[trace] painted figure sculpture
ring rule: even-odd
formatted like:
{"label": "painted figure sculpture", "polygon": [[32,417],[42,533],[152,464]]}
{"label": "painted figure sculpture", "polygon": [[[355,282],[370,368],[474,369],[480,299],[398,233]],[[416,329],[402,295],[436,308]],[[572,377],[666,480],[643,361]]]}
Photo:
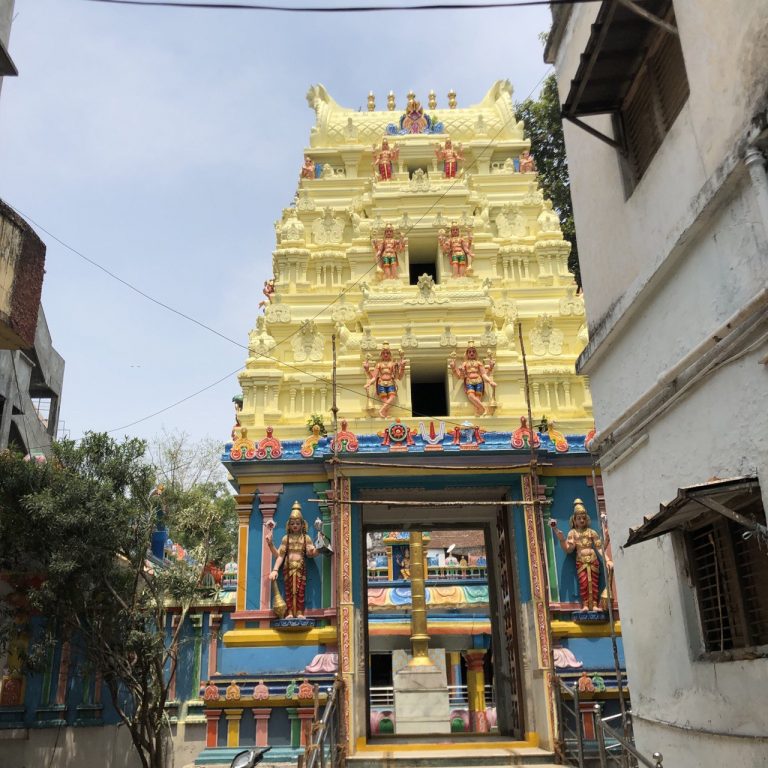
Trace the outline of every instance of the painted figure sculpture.
{"label": "painted figure sculpture", "polygon": [[575,554],[578,584],[583,611],[599,610],[600,596],[599,589],[600,557],[604,558],[606,567],[609,571],[613,566],[612,562],[604,555],[602,542],[597,532],[590,528],[590,519],[582,500],[577,498],[573,504],[573,512],[570,519],[571,529],[566,536],[557,526],[557,521],[553,519],[549,523],[560,543],[561,548],[568,554]]}
{"label": "painted figure sculpture", "polygon": [[300,175],[300,179],[315,179],[316,175],[315,164],[311,157],[305,155],[303,164],[301,168]]}
{"label": "painted figure sculpture", "polygon": [[519,169],[520,173],[524,173],[535,172],[536,170],[535,162],[533,157],[527,149],[521,153],[519,160]]}
{"label": "painted figure sculpture", "polygon": [[399,154],[399,149],[396,144],[391,149],[387,139],[383,139],[380,149],[375,144],[373,147],[373,164],[378,176],[378,180],[383,181],[391,180],[393,175],[393,163],[397,161]]}
{"label": "painted figure sculpture", "polygon": [[458,169],[458,162],[463,159],[463,155],[460,143],[454,147],[451,140],[447,139],[444,145],[438,144],[435,151],[437,157],[439,161],[443,161],[444,165],[444,178],[456,178]]}
{"label": "painted figure sculpture", "polygon": [[372,243],[376,260],[378,267],[383,273],[384,279],[396,279],[398,276],[398,268],[399,264],[398,255],[404,251],[407,245],[407,239],[399,232],[395,232],[394,228],[391,224],[387,224],[384,229],[383,237],[380,239],[373,238]]}
{"label": "painted figure sculpture", "polygon": [[393,362],[391,352],[388,343],[383,343],[379,361],[373,366],[368,359],[363,365],[364,369],[369,378],[364,386],[369,397],[371,396],[370,388],[374,385],[377,398],[382,404],[378,414],[383,418],[387,418],[390,409],[397,395],[397,382],[403,377],[407,361],[401,350],[399,360]]}
{"label": "painted figure sculpture", "polygon": [[314,557],[318,554],[307,532],[307,524],[302,515],[301,506],[297,500],[293,505],[286,528],[286,533],[283,537],[279,548],[275,548],[271,530],[267,534],[265,540],[273,555],[277,558],[269,575],[269,580],[275,583],[282,565],[284,580],[286,614],[288,618],[304,619],[306,580],[306,559]]}
{"label": "painted figure sculpture", "polygon": [[450,228],[450,234],[446,235],[444,230],[440,230],[438,234],[438,241],[443,254],[449,258],[453,277],[462,277],[471,273],[472,262],[474,255],[472,248],[473,237],[470,231],[463,237],[457,222],[452,222]]}
{"label": "painted figure sculpture", "polygon": [[483,401],[486,383],[495,392],[496,385],[488,369],[479,358],[473,341],[469,341],[463,361],[457,364],[455,351],[451,355],[447,364],[456,378],[463,380],[466,397],[474,407],[477,415],[487,415],[488,410]]}

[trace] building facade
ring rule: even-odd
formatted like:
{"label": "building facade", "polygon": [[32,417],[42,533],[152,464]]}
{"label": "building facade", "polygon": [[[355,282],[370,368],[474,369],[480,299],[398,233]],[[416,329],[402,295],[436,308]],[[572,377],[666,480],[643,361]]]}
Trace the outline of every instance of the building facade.
{"label": "building facade", "polygon": [[[587,341],[583,305],[567,266],[568,249],[550,202],[542,197],[522,126],[514,117],[509,82],[499,81],[476,106],[458,108],[453,92],[441,108],[432,92],[424,105],[410,92],[398,108],[394,93],[380,109],[371,93],[366,113],[341,107],[321,85],[310,88],[306,99],[316,115],[295,200],[277,220],[273,278],[266,281],[236,404],[237,421],[224,458],[238,491],[240,527],[236,602],[223,618],[217,672],[206,687],[207,747],[197,762],[215,761],[242,743],[270,744],[272,759],[294,754],[306,744],[312,682],[325,689],[337,672],[344,681],[343,710],[348,753],[364,756],[377,739],[414,733],[397,713],[397,675],[411,657],[411,533],[416,523],[423,533],[429,654],[449,693],[445,724],[423,726],[424,734],[446,726],[455,738],[483,733],[515,749],[560,748],[554,674],[584,686],[609,708],[616,706],[617,678],[606,606],[604,560],[587,579],[583,562],[557,544],[579,498],[601,532],[601,483],[584,444],[594,424],[588,382],[574,373],[574,362]],[[310,558],[303,544],[302,582],[287,573],[278,543],[299,513],[330,541],[332,552]],[[299,583],[303,605],[295,610],[289,596]],[[556,535],[548,520],[564,529]]]}
{"label": "building facade", "polygon": [[632,622],[625,646],[632,685],[635,735],[642,752],[662,751],[666,763],[683,766],[768,766],[764,705],[768,670],[768,566],[765,512],[768,454],[763,436],[766,428],[768,297],[768,182],[766,178],[768,3],[702,2],[658,0],[636,7],[610,0],[600,3],[555,7],[545,59],[555,65],[562,104],[590,339],[578,362],[577,371],[590,377],[595,400],[596,438],[591,445],[600,452],[625,623]]}

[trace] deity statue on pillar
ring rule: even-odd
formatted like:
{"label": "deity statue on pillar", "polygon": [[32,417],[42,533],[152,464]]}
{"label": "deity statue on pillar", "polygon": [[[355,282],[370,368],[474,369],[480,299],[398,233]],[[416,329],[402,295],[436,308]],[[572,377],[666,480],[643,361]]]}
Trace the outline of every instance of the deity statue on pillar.
{"label": "deity statue on pillar", "polygon": [[275,548],[271,529],[268,530],[265,541],[273,555],[277,558],[269,575],[270,581],[276,582],[281,566],[283,570],[286,611],[286,617],[304,619],[306,580],[306,558],[315,558],[318,554],[308,533],[308,526],[302,515],[301,506],[297,500],[293,505],[286,528],[286,533],[283,537],[279,548]]}
{"label": "deity statue on pillar", "polygon": [[272,303],[272,298],[276,290],[275,285],[275,278],[271,278],[268,280],[264,281],[264,284],[262,292],[265,295],[266,299],[258,303],[259,308],[262,308]]}
{"label": "deity statue on pillar", "polygon": [[385,342],[381,348],[379,361],[373,366],[368,358],[363,366],[368,378],[364,388],[370,399],[371,395],[370,387],[375,386],[375,396],[382,404],[379,412],[380,418],[386,418],[397,395],[397,381],[401,380],[404,374],[407,361],[401,350],[398,361],[393,360],[389,344]]}
{"label": "deity statue on pillar", "polygon": [[479,359],[474,342],[470,340],[466,350],[463,362],[457,364],[455,351],[451,355],[448,362],[449,368],[456,378],[463,380],[466,396],[475,409],[476,415],[488,415],[488,407],[484,404],[483,399],[486,383],[492,390],[491,400],[493,402],[496,385],[484,363]]}
{"label": "deity statue on pillar", "polygon": [[373,238],[372,243],[378,268],[383,272],[384,279],[396,279],[398,276],[398,265],[399,267],[398,255],[404,251],[407,245],[407,240],[399,231],[395,232],[394,228],[391,224],[387,224],[384,229],[383,237],[381,239]]}
{"label": "deity statue on pillar", "polygon": [[450,139],[446,139],[445,146],[438,144],[435,151],[438,161],[443,161],[444,165],[444,178],[456,178],[458,169],[458,161],[463,160],[463,156],[461,144],[459,144],[454,148]]}
{"label": "deity statue on pillar", "polygon": [[397,161],[399,154],[399,148],[395,144],[391,149],[386,138],[384,138],[380,148],[375,145],[373,147],[373,164],[378,176],[378,180],[383,181],[391,180],[393,176],[393,163]]}
{"label": "deity statue on pillar", "polygon": [[471,273],[472,262],[474,255],[472,248],[473,239],[470,229],[464,237],[460,231],[458,223],[454,221],[450,227],[450,232],[447,236],[444,229],[438,232],[438,241],[443,254],[449,258],[453,277],[462,277]]}
{"label": "deity statue on pillar", "polygon": [[571,529],[566,536],[557,526],[557,521],[552,519],[549,523],[563,550],[568,554],[575,553],[578,584],[583,611],[599,610],[600,596],[599,590],[600,558],[604,559],[607,570],[612,569],[613,565],[604,552],[602,542],[597,532],[590,528],[590,518],[581,499],[576,498],[573,504],[573,512],[570,519]]}

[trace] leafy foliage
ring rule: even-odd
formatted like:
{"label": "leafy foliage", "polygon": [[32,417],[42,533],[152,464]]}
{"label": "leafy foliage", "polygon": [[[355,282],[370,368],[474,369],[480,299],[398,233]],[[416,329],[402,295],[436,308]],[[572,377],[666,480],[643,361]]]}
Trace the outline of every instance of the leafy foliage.
{"label": "leafy foliage", "polygon": [[551,75],[544,82],[539,98],[535,100],[529,98],[515,106],[516,119],[523,121],[526,133],[531,141],[531,153],[534,158],[542,188],[546,197],[550,198],[559,216],[564,237],[572,244],[568,262],[569,269],[574,275],[577,284],[581,289],[581,279],[570,189],[570,181],[564,141],[559,98],[555,76]]}
{"label": "leafy foliage", "polygon": [[[30,650],[30,662],[46,654],[54,637],[70,643],[85,666],[101,675],[117,712],[128,727],[144,768],[163,768],[168,747],[165,710],[169,680],[177,665],[180,632],[191,606],[200,598],[204,567],[222,541],[229,504],[213,480],[183,488],[178,483],[163,502],[167,518],[186,526],[185,534],[195,547],[195,561],[167,561],[162,566],[148,559],[147,554],[159,509],[157,496],[150,496],[156,481],[155,468],[145,460],[145,442],[133,438],[119,443],[106,435],[89,433],[77,444],[70,440],[54,444],[52,460],[45,464],[24,461],[19,455],[0,454],[0,570],[10,573],[15,600],[6,602],[16,614],[12,625],[34,613],[45,617],[47,632],[35,634]],[[169,604],[181,617],[169,639],[166,634]]]}

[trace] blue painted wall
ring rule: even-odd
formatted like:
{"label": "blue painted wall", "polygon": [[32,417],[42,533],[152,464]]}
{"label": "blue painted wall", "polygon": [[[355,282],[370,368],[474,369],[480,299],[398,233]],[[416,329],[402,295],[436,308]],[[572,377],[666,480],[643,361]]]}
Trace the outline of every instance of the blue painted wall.
{"label": "blue painted wall", "polygon": [[236,676],[242,674],[257,676],[263,674],[281,674],[300,675],[316,654],[325,652],[325,646],[294,646],[259,648],[226,648],[221,656],[219,671],[222,675],[231,675]]}
{"label": "blue painted wall", "polygon": [[[583,662],[584,670],[613,669],[613,656],[612,643],[610,637],[601,637],[599,638],[570,638],[562,640],[561,645],[571,650],[579,661]],[[622,638],[618,637],[617,643],[620,667],[625,668],[625,664]]]}
{"label": "blue painted wall", "polygon": [[[308,525],[308,534],[314,541],[315,533],[312,522],[320,515],[319,504],[308,500],[316,497],[316,493],[311,483],[284,484],[284,491],[280,495],[275,515],[274,543],[277,548],[286,532],[287,522],[294,502],[299,501],[302,507],[302,512]],[[262,517],[258,510],[258,505],[254,502],[254,509],[251,515],[249,526],[248,569],[246,593],[246,610],[255,610],[259,609],[262,552],[264,547]],[[307,580],[305,598],[306,609],[322,608],[322,562],[319,557],[307,560]],[[280,590],[283,590],[282,571],[279,577]]]}
{"label": "blue painted wall", "polygon": [[[569,520],[573,510],[573,502],[577,497],[582,500],[590,516],[590,527],[597,531],[602,541],[601,525],[596,513],[594,492],[591,486],[587,485],[587,477],[557,477],[556,481],[550,515],[557,520],[558,526],[566,535],[570,529]],[[548,526],[545,535],[554,539],[556,564],[560,602],[580,602],[574,554],[568,555],[562,549]],[[604,567],[601,567],[600,590],[605,586]]]}

